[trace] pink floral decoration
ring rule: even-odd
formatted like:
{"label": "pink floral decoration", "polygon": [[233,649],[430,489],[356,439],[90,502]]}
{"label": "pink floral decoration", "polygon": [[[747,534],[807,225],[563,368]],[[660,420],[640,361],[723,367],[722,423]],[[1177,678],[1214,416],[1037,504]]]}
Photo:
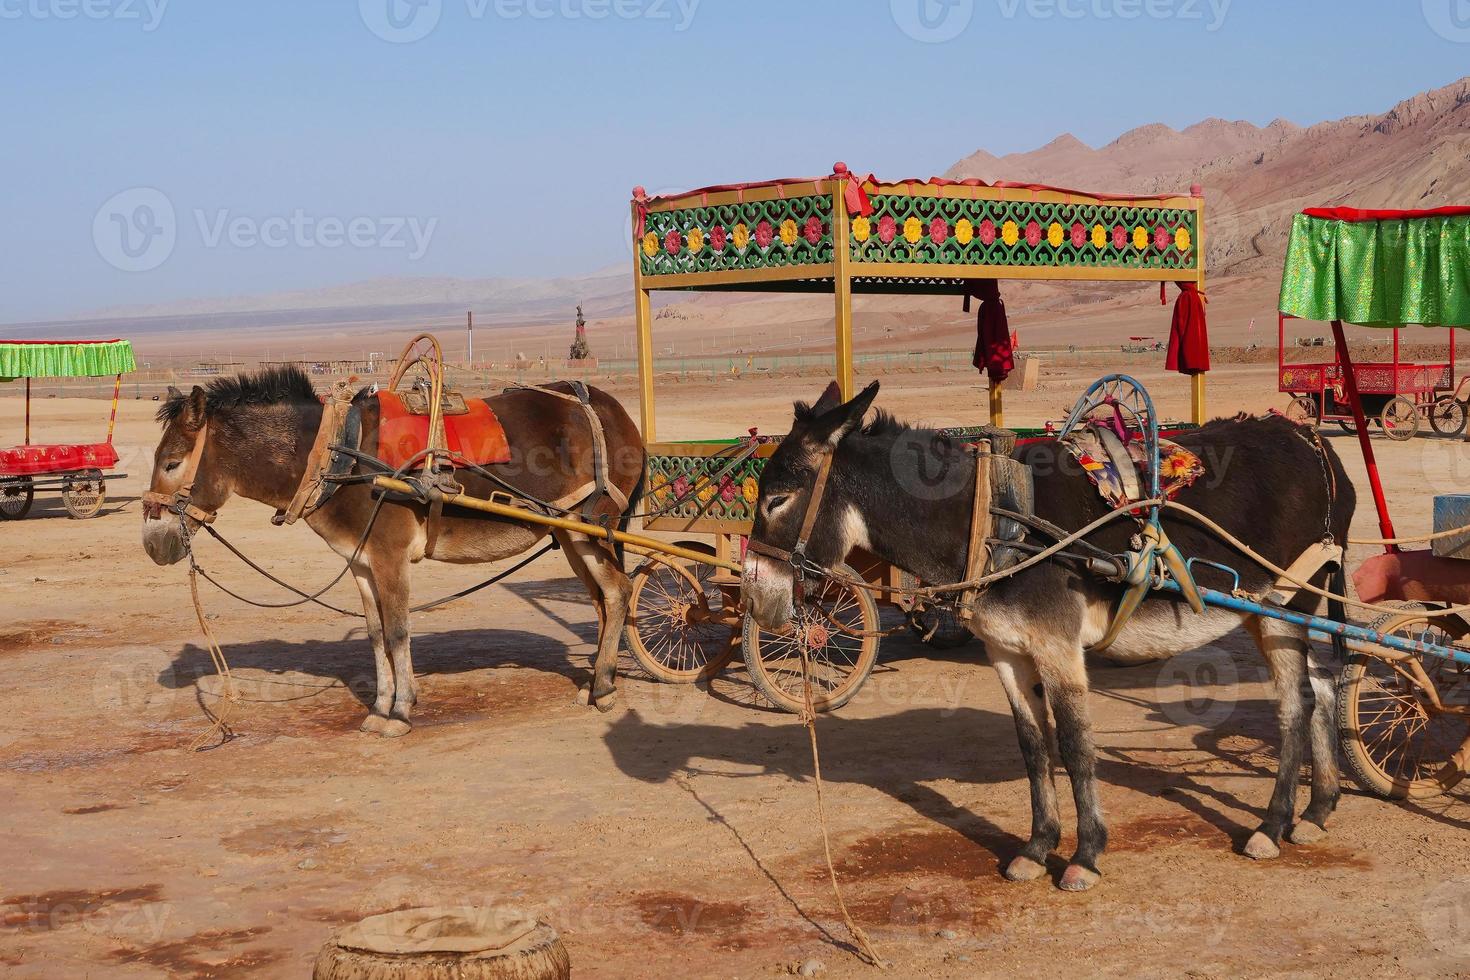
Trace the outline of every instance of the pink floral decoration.
{"label": "pink floral decoration", "polygon": [[767,220],[762,220],[757,225],[755,231],[755,239],[758,246],[763,249],[770,247],[775,237],[775,230],[771,223]]}
{"label": "pink floral decoration", "polygon": [[709,239],[710,245],[714,252],[719,253],[723,251],[728,241],[728,233],[723,225],[716,225],[710,230]]}
{"label": "pink floral decoration", "polygon": [[892,216],[886,215],[880,219],[878,226],[878,235],[881,242],[886,245],[892,243],[897,234],[897,225],[895,220]]}
{"label": "pink floral decoration", "polygon": [[669,255],[677,255],[682,248],[683,244],[683,239],[681,234],[676,230],[672,230],[667,233],[665,240],[665,248]]}
{"label": "pink floral decoration", "polygon": [[1084,225],[1080,223],[1074,223],[1071,229],[1071,243],[1073,247],[1080,248],[1084,247],[1087,239],[1087,234]]}
{"label": "pink floral decoration", "polygon": [[931,222],[929,228],[929,234],[932,242],[937,246],[943,246],[948,238],[950,231],[948,224],[942,217],[935,217]]}
{"label": "pink floral decoration", "polygon": [[689,493],[690,485],[688,478],[685,476],[680,476],[674,482],[672,486],[675,499],[683,498]]}
{"label": "pink floral decoration", "polygon": [[1155,248],[1162,251],[1168,248],[1172,240],[1172,236],[1166,227],[1160,226],[1156,228],[1154,236],[1154,244]]}
{"label": "pink floral decoration", "polygon": [[730,476],[727,475],[721,479],[719,487],[719,493],[722,501],[727,504],[733,501],[737,495],[738,491],[734,482]]}
{"label": "pink floral decoration", "polygon": [[1127,247],[1128,239],[1127,231],[1122,225],[1118,225],[1113,229],[1112,242],[1115,249],[1123,249]]}
{"label": "pink floral decoration", "polygon": [[822,221],[816,216],[811,216],[806,222],[804,228],[804,236],[811,245],[816,246],[820,243],[824,233],[824,226]]}
{"label": "pink floral decoration", "polygon": [[1032,247],[1039,245],[1042,237],[1042,229],[1038,222],[1031,220],[1026,227],[1025,237],[1028,245]]}
{"label": "pink floral decoration", "polygon": [[992,219],[986,218],[981,223],[979,227],[979,237],[981,241],[985,246],[989,246],[993,244],[996,238],[996,227]]}

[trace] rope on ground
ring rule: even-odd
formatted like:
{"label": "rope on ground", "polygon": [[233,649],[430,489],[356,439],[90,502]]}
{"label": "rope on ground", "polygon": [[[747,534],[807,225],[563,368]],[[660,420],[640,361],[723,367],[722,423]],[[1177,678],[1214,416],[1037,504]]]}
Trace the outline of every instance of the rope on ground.
{"label": "rope on ground", "polygon": [[218,735],[222,745],[233,737],[233,732],[229,725],[229,718],[238,702],[236,690],[231,672],[222,650],[209,626],[199,597],[197,567],[191,563],[189,579],[194,608],[217,674],[221,681],[220,704],[215,711],[204,709],[211,722],[211,726],[191,743],[189,751],[200,751]]}
{"label": "rope on ground", "polygon": [[825,811],[819,749],[816,731],[816,713],[812,693],[809,653],[806,643],[800,643],[804,698],[804,707],[800,717],[802,723],[808,730],[813,759],[817,806],[827,869],[835,900],[846,928],[861,956],[866,957],[871,964],[883,969],[884,963],[866,933],[853,921],[845,903],[836,874]]}

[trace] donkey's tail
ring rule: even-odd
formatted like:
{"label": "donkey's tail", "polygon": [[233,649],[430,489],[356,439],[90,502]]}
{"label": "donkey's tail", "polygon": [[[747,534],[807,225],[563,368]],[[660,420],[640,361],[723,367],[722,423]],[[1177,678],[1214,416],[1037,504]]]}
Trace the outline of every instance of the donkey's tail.
{"label": "donkey's tail", "polygon": [[[645,450],[638,480],[629,496],[628,506],[619,519],[618,526],[619,530],[626,533],[631,523],[632,516],[637,513],[646,489],[649,463],[648,456]],[[626,571],[625,564],[625,557],[626,549],[622,543],[616,543],[615,552],[621,570]]]}

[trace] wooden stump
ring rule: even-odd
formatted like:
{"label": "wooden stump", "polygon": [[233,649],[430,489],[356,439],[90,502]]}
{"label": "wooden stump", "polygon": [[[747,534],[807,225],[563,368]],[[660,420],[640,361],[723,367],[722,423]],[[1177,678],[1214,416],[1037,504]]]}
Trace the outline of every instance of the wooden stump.
{"label": "wooden stump", "polygon": [[555,930],[514,908],[418,908],[371,917],[340,931],[320,950],[314,969],[313,980],[569,980],[571,973],[569,957]]}

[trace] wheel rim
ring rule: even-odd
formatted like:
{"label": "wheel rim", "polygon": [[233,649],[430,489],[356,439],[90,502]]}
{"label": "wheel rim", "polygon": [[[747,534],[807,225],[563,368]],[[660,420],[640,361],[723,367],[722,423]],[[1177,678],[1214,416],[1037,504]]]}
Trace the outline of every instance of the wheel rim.
{"label": "wheel rim", "polygon": [[1437,433],[1449,435],[1457,434],[1463,429],[1466,422],[1465,407],[1457,401],[1451,400],[1441,403],[1431,417],[1431,423]]}
{"label": "wheel rim", "polygon": [[814,702],[820,706],[843,701],[867,677],[860,665],[878,641],[876,637],[856,635],[875,627],[876,623],[869,624],[865,604],[856,592],[828,579],[818,587],[812,586],[805,604],[799,606],[788,631],[780,635],[763,630],[759,634],[759,665],[770,686],[793,704],[800,705],[805,701],[801,650],[807,650]]}
{"label": "wheel rim", "polygon": [[672,680],[696,680],[717,672],[728,662],[733,652],[736,631],[730,626],[689,616],[691,611],[696,611],[702,597],[708,612],[717,613],[723,606],[723,592],[713,581],[715,568],[671,558],[680,568],[655,561],[638,575],[634,590],[628,635],[635,656],[650,673]]}
{"label": "wheel rim", "polygon": [[63,503],[72,515],[78,517],[91,517],[99,511],[104,499],[104,483],[97,478],[82,481],[66,483],[62,491]]}
{"label": "wheel rim", "polygon": [[7,519],[15,519],[24,515],[29,508],[33,494],[33,487],[30,480],[21,480],[12,482],[7,482],[0,486],[0,515]]}
{"label": "wheel rim", "polygon": [[[1408,666],[1399,668],[1377,657],[1362,655],[1360,672],[1350,693],[1351,737],[1357,741],[1354,751],[1385,787],[1392,786],[1395,795],[1417,796],[1440,792],[1459,781],[1462,775],[1456,757],[1470,732],[1470,717],[1434,709],[1424,689],[1407,675]],[[1470,667],[1426,654],[1418,660],[1446,708],[1470,708]],[[1452,640],[1443,630],[1421,619],[1395,630],[1393,635],[1421,642],[1449,646]]]}
{"label": "wheel rim", "polygon": [[1416,434],[1418,427],[1417,412],[1413,404],[1400,397],[1394,399],[1382,413],[1381,424],[1384,431],[1391,439],[1402,441],[1412,438]]}
{"label": "wheel rim", "polygon": [[1317,422],[1317,410],[1315,402],[1307,396],[1299,396],[1292,401],[1288,407],[1286,414],[1289,419],[1300,424],[1308,424]]}

